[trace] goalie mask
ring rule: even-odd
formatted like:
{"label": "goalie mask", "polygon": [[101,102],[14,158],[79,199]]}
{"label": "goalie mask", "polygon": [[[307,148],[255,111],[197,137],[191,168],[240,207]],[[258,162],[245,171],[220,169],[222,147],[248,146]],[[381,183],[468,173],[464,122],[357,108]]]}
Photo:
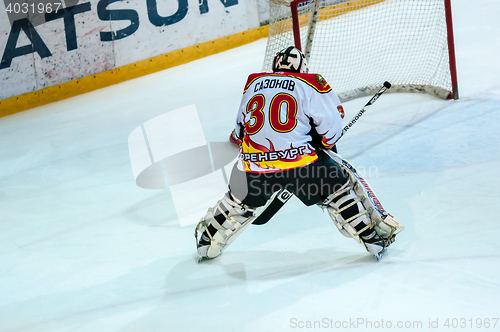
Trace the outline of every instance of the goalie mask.
{"label": "goalie mask", "polygon": [[277,72],[282,71],[282,72],[303,73],[308,73],[307,63],[304,54],[298,49],[292,46],[289,47],[278,52],[274,58],[272,68],[273,72]]}

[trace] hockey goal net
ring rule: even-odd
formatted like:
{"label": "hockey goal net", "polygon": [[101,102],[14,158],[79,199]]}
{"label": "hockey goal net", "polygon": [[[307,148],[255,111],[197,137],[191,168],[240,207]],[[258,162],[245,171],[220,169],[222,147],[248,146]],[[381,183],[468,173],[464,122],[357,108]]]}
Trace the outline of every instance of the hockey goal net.
{"label": "hockey goal net", "polygon": [[301,49],[305,54],[309,64],[309,72],[321,73],[343,101],[374,93],[385,80],[389,81],[393,87],[388,91],[425,92],[444,98],[458,98],[453,41],[450,0],[293,0],[270,0],[270,14],[269,35],[263,67],[263,71],[270,72],[274,55],[280,50],[291,45]]}

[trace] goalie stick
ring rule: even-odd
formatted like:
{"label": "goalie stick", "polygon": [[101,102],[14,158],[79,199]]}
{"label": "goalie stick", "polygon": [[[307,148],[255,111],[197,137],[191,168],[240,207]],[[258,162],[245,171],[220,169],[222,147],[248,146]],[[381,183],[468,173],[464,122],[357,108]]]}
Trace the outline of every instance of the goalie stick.
{"label": "goalie stick", "polygon": [[[262,225],[268,222],[285,204],[294,194],[290,192],[284,188],[280,192],[273,200],[268,206],[264,212],[255,220],[251,224]],[[391,87],[391,84],[387,81],[385,81],[382,88],[367,102],[364,106],[352,119],[343,129],[341,134],[339,138],[336,142],[353,126],[366,111],[385,91]],[[346,161],[342,159],[342,161],[348,164],[355,171],[354,167]],[[386,216],[388,214],[381,207]],[[334,159],[337,163],[341,160]],[[375,196],[376,201],[380,204],[376,198]],[[371,196],[370,199],[374,199]],[[331,154],[328,155],[332,156]]]}
{"label": "goalie stick", "polygon": [[387,81],[385,81],[382,88],[371,98],[368,102],[351,120],[343,129],[341,134],[339,138],[343,136],[357,121],[366,111],[385,91],[391,87],[391,84]]}

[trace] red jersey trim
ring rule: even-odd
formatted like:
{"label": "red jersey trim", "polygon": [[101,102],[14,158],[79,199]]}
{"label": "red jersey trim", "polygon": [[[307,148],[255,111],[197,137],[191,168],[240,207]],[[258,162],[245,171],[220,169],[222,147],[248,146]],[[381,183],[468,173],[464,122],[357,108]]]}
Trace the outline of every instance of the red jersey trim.
{"label": "red jersey trim", "polygon": [[252,83],[256,80],[264,76],[289,77],[295,78],[300,80],[307,84],[313,88],[320,93],[329,93],[332,89],[323,77],[319,74],[299,73],[278,72],[276,73],[257,73],[249,75],[247,82],[244,89],[244,94]]}

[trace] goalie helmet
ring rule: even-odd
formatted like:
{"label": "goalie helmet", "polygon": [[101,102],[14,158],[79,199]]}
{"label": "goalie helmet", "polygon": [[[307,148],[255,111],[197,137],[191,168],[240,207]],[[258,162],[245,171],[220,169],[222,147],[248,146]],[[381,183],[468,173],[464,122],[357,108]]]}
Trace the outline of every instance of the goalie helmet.
{"label": "goalie helmet", "polygon": [[304,73],[308,73],[307,63],[304,54],[298,49],[292,46],[287,48],[280,51],[275,55],[272,68],[273,72],[284,71],[282,72]]}

